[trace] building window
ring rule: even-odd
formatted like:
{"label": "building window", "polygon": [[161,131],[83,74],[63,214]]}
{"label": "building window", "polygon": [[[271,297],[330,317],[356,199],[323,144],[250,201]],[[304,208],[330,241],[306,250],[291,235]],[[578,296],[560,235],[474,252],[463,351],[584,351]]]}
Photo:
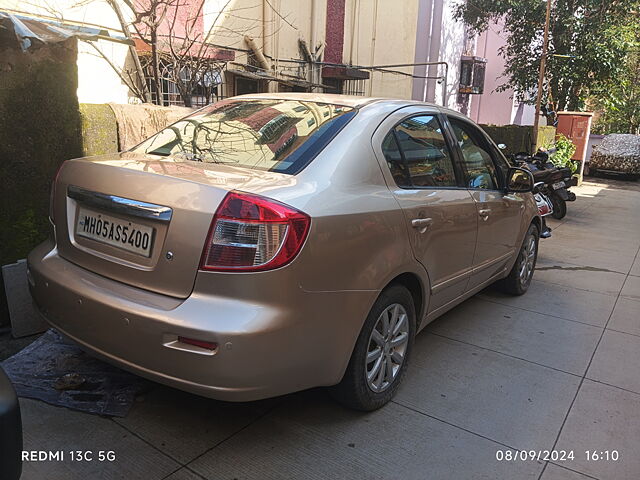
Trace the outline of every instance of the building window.
{"label": "building window", "polygon": [[330,88],[325,89],[326,93],[335,93],[339,94],[343,93],[343,80],[336,78],[324,78],[322,82]]}
{"label": "building window", "polygon": [[260,92],[260,86],[257,80],[250,79],[238,76],[236,76],[235,81],[235,95],[251,94]]}

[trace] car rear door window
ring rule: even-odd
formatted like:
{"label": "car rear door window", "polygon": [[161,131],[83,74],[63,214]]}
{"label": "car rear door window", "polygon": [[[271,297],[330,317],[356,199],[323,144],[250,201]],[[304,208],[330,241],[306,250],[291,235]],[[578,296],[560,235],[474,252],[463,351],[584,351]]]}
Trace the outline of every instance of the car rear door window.
{"label": "car rear door window", "polygon": [[478,128],[467,122],[458,119],[454,117],[449,117],[449,121],[453,130],[454,135],[460,149],[462,156],[466,184],[468,188],[488,189],[493,190],[498,188],[498,179],[495,165],[491,153],[491,148],[488,142]]}
{"label": "car rear door window", "polygon": [[393,177],[399,187],[405,188],[424,187],[453,187],[457,186],[454,168],[450,152],[447,146],[439,119],[434,115],[420,115],[405,120],[395,127],[387,136],[383,142],[382,149]]}
{"label": "car rear door window", "polygon": [[410,179],[405,168],[400,150],[394,134],[391,131],[385,138],[383,142],[382,147],[388,166],[395,181],[398,186],[410,186],[411,184]]}

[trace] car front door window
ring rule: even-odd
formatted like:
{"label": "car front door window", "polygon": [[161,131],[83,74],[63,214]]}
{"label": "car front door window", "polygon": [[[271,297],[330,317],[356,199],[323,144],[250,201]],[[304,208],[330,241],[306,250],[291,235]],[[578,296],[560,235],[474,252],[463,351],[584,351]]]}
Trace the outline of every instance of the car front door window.
{"label": "car front door window", "polygon": [[492,158],[490,146],[480,131],[466,122],[450,117],[449,120],[462,155],[463,164],[465,173],[465,179],[467,187],[473,189],[480,189],[497,190],[499,184],[495,165]]}

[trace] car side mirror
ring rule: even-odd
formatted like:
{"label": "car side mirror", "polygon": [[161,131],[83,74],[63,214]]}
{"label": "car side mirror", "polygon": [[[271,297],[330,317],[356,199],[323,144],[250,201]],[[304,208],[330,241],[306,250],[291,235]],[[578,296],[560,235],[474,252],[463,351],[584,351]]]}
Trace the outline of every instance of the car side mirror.
{"label": "car side mirror", "polygon": [[532,173],[528,169],[513,167],[508,170],[506,185],[506,191],[509,193],[516,193],[531,192],[533,191],[534,181]]}
{"label": "car side mirror", "polygon": [[502,150],[506,150],[507,149],[507,145],[504,144],[504,143],[500,143],[497,145],[498,149]]}

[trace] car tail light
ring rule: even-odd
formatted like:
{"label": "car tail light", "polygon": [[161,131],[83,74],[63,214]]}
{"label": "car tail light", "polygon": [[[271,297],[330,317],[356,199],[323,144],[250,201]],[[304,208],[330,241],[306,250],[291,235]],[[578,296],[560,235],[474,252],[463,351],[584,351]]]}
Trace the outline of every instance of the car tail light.
{"label": "car tail light", "polygon": [[290,262],[299,252],[306,238],[310,225],[310,217],[302,212],[279,202],[256,195],[232,191],[227,194],[214,216],[203,252],[200,267],[204,271],[262,271],[278,268]]}
{"label": "car tail light", "polygon": [[54,202],[56,190],[56,185],[62,168],[65,162],[61,162],[58,166],[54,175],[50,190],[49,218],[51,223],[55,225],[54,210]]}

